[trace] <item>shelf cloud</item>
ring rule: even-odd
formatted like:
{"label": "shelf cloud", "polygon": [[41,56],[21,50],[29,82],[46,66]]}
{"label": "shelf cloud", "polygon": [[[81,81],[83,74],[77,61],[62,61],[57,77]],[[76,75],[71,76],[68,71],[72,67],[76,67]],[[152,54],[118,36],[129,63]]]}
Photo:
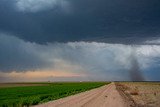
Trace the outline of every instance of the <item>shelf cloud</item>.
{"label": "shelf cloud", "polygon": [[[43,71],[47,70],[52,71],[62,71],[80,73],[84,74],[88,76],[88,78],[96,78],[100,80],[108,80],[112,79],[119,80],[131,80],[135,81],[144,78],[145,70],[151,68],[153,64],[159,64],[155,58],[160,58],[160,45],[135,45],[113,44],[93,42],[79,42],[57,43],[39,44],[32,42],[25,41],[14,36],[7,35],[2,33],[0,36],[0,51],[1,49],[0,58],[1,67],[0,65],[0,71],[6,73],[18,72],[39,71]],[[135,72],[140,78],[136,76],[138,79],[132,77]],[[124,75],[119,75],[123,72]],[[130,73],[133,75],[130,77]]]}

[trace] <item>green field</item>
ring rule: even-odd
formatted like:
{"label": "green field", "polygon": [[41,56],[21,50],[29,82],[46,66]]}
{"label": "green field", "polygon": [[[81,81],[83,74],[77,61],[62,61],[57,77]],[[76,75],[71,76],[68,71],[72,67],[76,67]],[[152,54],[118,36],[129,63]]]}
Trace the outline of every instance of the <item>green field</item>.
{"label": "green field", "polygon": [[[53,100],[54,100],[71,95],[88,90],[99,87],[109,83],[103,82],[79,82],[75,83],[19,83],[21,84],[16,83],[16,85],[14,84],[0,84],[1,85],[0,90],[0,107],[19,107],[26,106],[35,105]],[[28,85],[31,84],[30,86]]]}

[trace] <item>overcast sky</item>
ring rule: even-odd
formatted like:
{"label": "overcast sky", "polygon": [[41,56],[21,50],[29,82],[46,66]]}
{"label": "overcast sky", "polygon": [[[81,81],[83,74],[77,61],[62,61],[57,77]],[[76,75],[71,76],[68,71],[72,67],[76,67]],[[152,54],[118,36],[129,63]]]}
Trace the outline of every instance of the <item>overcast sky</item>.
{"label": "overcast sky", "polygon": [[17,81],[95,81],[107,81],[112,80],[114,81],[119,80],[136,81],[160,81],[160,4],[160,0],[0,0],[0,82]]}

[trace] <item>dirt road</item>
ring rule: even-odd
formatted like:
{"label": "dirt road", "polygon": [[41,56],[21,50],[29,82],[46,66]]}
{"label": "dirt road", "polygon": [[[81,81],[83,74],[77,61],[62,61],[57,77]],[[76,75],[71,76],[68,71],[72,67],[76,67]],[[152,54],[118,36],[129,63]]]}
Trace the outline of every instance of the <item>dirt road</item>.
{"label": "dirt road", "polygon": [[129,105],[122,97],[116,89],[116,87],[114,83],[111,83],[111,84],[103,86],[99,88],[95,89],[85,92],[75,95],[64,98],[57,100],[53,101],[43,104],[35,106],[36,107],[129,107]]}

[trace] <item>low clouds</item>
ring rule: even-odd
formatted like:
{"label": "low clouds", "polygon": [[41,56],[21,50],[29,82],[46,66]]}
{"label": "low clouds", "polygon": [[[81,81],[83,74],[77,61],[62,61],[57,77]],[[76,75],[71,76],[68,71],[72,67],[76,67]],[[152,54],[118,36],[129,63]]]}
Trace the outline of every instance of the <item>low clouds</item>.
{"label": "low clouds", "polygon": [[70,72],[74,73],[78,73],[88,75],[85,77],[91,80],[131,80],[130,73],[131,69],[133,66],[133,60],[136,60],[136,64],[138,64],[138,69],[140,73],[145,74],[145,70],[152,68],[152,65],[158,66],[159,62],[157,59],[160,57],[160,45],[130,45],[116,44],[112,44],[92,42],[80,42],[58,43],[49,43],[45,45],[34,43],[28,42],[18,38],[14,36],[9,36],[5,34],[0,34],[0,63],[1,63],[0,70],[2,72],[11,72],[15,71],[15,72],[42,71],[48,70],[51,71],[61,71],[70,73]]}
{"label": "low clouds", "polygon": [[160,38],[156,38],[154,39],[145,41],[146,45],[147,44],[155,45],[154,44],[160,45]]}
{"label": "low clouds", "polygon": [[42,67],[49,63],[46,62],[43,57],[39,56],[42,54],[37,55],[36,47],[37,48],[39,47],[36,44],[28,42],[26,42],[14,36],[9,36],[5,34],[0,34],[0,61],[1,65],[0,67],[0,71],[8,72],[13,71],[23,71],[37,69]]}
{"label": "low clouds", "polygon": [[60,7],[61,8],[66,8],[64,7],[68,6],[68,2],[65,0],[17,0],[16,3],[16,5],[19,10],[19,11],[26,12],[37,12],[45,10],[56,9]]}

